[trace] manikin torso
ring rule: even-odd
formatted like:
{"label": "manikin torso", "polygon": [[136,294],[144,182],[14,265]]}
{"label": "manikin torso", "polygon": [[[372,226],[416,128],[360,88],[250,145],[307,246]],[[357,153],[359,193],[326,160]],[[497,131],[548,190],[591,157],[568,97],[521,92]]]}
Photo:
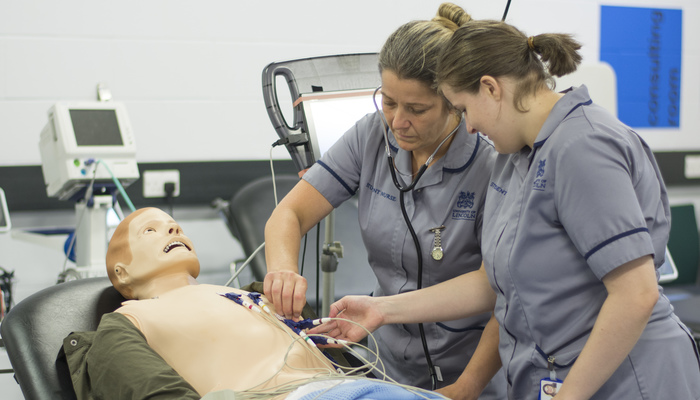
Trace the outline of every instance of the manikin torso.
{"label": "manikin torso", "polygon": [[117,311],[131,320],[145,336],[149,344],[155,351],[202,395],[214,391],[226,389],[237,391],[248,389],[268,389],[278,385],[296,382],[301,383],[316,375],[329,375],[334,369],[328,360],[319,350],[300,340],[298,335],[282,324],[276,323],[267,318],[218,294],[231,292],[246,293],[229,287],[201,284],[196,284],[173,289],[153,299],[126,301]]}

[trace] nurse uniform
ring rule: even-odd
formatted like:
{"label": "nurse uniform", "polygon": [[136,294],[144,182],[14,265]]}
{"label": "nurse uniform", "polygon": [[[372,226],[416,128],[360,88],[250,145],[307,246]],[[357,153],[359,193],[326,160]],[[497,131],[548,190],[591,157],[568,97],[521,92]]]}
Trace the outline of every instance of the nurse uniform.
{"label": "nurse uniform", "polygon": [[[391,295],[417,289],[417,260],[415,247],[400,209],[399,192],[392,181],[383,138],[383,126],[379,113],[373,113],[358,121],[303,177],[335,207],[357,194],[360,226],[370,265],[378,280],[373,296]],[[496,153],[492,146],[481,136],[468,133],[462,122],[445,155],[428,168],[413,190],[405,194],[406,210],[419,240],[423,256],[423,287],[431,286],[481,267],[481,226],[488,181]],[[439,387],[454,382],[462,372],[474,351],[489,315],[483,315],[442,324],[425,324],[426,338],[433,363],[440,368],[444,381]],[[375,332],[381,357],[385,364],[387,374],[400,382],[430,389],[430,379],[417,325],[386,325]],[[398,172],[398,179],[406,187],[411,181],[411,154],[398,147],[392,135],[388,135]],[[505,382],[501,374],[499,379],[482,398],[505,399]],[[440,233],[444,257],[438,261],[431,257],[436,234],[429,229],[444,226]]]}
{"label": "nurse uniform", "polygon": [[[607,294],[601,279],[619,265],[653,253],[656,268],[662,264],[670,227],[670,212],[665,185],[650,149],[638,135],[602,108],[591,102],[586,86],[570,90],[557,102],[538,135],[532,150],[525,148],[518,153],[498,156],[487,195],[483,234],[484,261],[490,284],[497,293],[496,316],[500,325],[500,353],[509,388],[509,399],[536,399],[540,389],[540,379],[549,377],[548,358],[553,357],[557,378],[564,379],[586,342]],[[700,399],[700,371],[697,349],[689,332],[674,314],[667,298],[661,294],[641,338],[613,375],[592,398],[599,399]]]}

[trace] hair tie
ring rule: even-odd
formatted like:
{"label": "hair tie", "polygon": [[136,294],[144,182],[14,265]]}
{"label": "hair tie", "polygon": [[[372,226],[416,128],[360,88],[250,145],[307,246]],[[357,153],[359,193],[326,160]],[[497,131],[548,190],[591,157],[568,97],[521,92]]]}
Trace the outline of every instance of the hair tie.
{"label": "hair tie", "polygon": [[527,40],[528,46],[531,50],[535,51],[534,38],[535,40],[534,36],[530,36]]}

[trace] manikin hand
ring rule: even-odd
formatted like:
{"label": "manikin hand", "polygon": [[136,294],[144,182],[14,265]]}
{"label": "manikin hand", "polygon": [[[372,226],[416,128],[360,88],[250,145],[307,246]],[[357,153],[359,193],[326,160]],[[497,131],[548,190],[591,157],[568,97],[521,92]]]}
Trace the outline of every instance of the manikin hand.
{"label": "manikin hand", "polygon": [[[331,305],[330,310],[329,317],[334,318],[341,318],[353,321],[361,325],[371,332],[383,325],[384,318],[378,308],[380,301],[376,298],[369,296],[346,296]],[[362,339],[367,336],[367,332],[357,325],[350,322],[339,320],[335,320],[330,322],[323,324],[309,331],[312,334],[325,334],[336,339],[344,340],[352,342],[358,342]]]}
{"label": "manikin hand", "polygon": [[273,304],[277,312],[287,318],[297,321],[301,319],[301,313],[306,303],[307,280],[296,272],[284,270],[285,271],[272,271],[267,273],[264,280],[264,292],[266,296]]}

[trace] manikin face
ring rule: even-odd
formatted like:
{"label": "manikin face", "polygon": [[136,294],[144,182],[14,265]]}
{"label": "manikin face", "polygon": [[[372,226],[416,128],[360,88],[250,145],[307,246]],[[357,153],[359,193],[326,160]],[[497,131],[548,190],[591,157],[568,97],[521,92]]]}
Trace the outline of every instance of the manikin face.
{"label": "manikin face", "polygon": [[443,139],[449,134],[455,123],[455,116],[449,110],[443,99],[427,85],[414,79],[401,79],[392,71],[385,69],[382,73],[382,109],[393,134],[399,146],[406,151],[415,151],[432,153]]}
{"label": "manikin face", "polygon": [[494,96],[491,87],[482,84],[478,93],[473,94],[463,91],[456,91],[447,85],[443,85],[440,89],[447,100],[458,110],[463,112],[468,131],[472,133],[479,132],[490,139],[493,143],[496,150],[502,154],[510,154],[518,151],[527,144],[517,136],[515,126],[510,121],[509,115],[513,108],[508,102]]}
{"label": "manikin face", "polygon": [[128,274],[131,284],[142,284],[160,276],[182,273],[188,274],[194,278],[198,276],[200,268],[199,262],[191,240],[185,236],[180,226],[166,213],[157,209],[149,209],[132,220],[129,226],[129,242],[132,255],[132,260],[130,264],[122,267]]}

